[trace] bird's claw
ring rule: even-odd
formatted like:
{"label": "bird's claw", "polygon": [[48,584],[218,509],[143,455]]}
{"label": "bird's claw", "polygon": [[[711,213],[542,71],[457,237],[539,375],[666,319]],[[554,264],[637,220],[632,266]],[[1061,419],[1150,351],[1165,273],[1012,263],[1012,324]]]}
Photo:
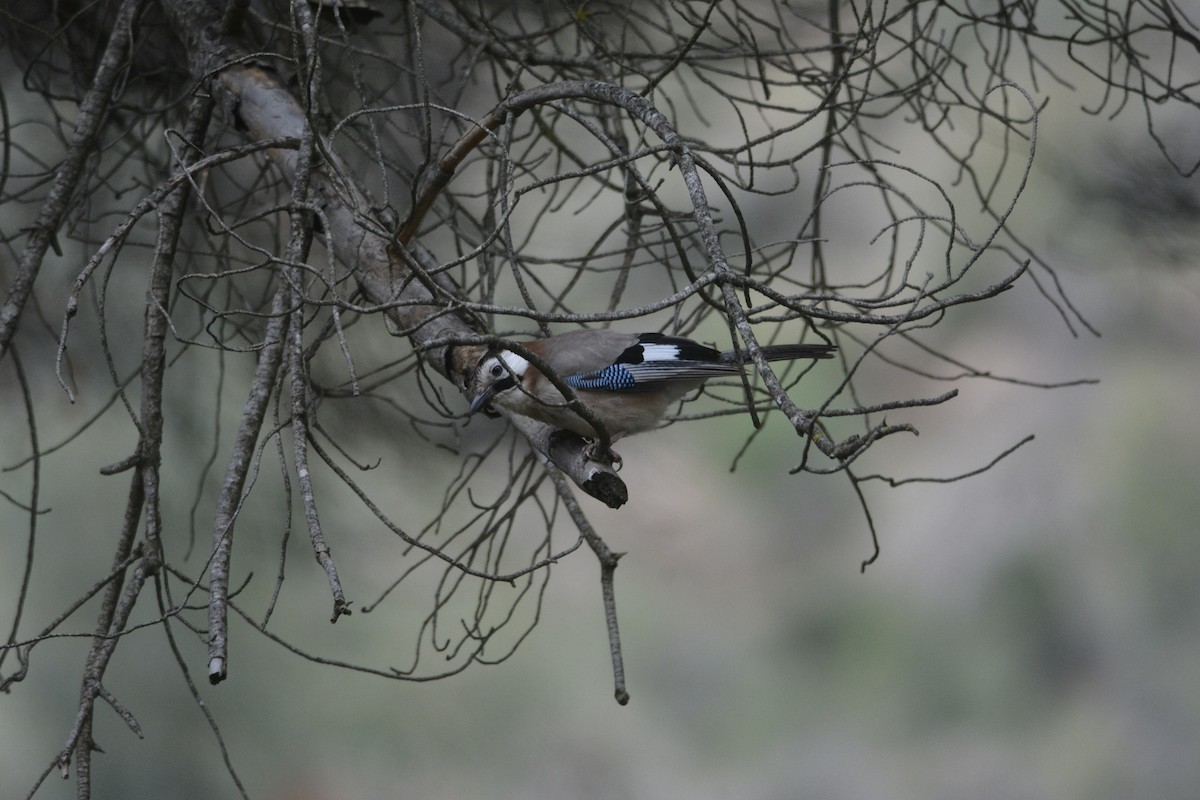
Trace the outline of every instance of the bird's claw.
{"label": "bird's claw", "polygon": [[623,465],[623,460],[620,455],[610,448],[603,450],[599,447],[599,442],[590,439],[583,452],[587,460],[592,461],[597,461],[608,464],[612,467],[614,471],[619,471]]}

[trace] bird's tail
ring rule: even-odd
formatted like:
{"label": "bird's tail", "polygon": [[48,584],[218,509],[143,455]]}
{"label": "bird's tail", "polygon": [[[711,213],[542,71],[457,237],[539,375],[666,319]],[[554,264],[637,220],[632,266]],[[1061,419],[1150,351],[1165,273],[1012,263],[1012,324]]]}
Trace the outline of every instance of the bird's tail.
{"label": "bird's tail", "polygon": [[[836,346],[828,344],[788,344],[784,345],[768,345],[761,348],[763,354],[768,361],[776,361],[802,359],[822,359],[831,358],[836,350]],[[721,354],[721,361],[728,363],[751,363],[752,360],[748,352],[743,351],[740,356],[733,351],[726,351]]]}

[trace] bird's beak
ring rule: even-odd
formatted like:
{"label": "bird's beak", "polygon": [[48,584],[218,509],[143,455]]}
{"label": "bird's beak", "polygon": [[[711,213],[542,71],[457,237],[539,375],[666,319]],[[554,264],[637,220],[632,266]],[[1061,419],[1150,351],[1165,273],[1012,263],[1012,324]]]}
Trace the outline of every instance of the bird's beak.
{"label": "bird's beak", "polygon": [[481,409],[486,408],[490,402],[495,391],[495,384],[484,389],[471,400],[468,411],[468,415],[472,415]]}

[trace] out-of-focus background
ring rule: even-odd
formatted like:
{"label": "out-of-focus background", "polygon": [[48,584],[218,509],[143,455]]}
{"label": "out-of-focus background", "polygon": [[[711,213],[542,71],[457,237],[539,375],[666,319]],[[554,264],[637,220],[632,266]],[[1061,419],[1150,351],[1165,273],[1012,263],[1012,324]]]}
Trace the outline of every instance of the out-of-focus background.
{"label": "out-of-focus background", "polygon": [[[734,473],[728,469],[749,425],[737,418],[687,422],[621,443],[629,505],[613,512],[588,501],[586,512],[614,549],[626,552],[616,578],[631,703],[614,703],[595,561],[583,551],[554,566],[537,628],[509,660],[432,683],[404,683],[313,665],[236,626],[231,680],[215,688],[204,683],[202,649],[184,644],[203,699],[219,723],[230,760],[253,798],[493,797],[616,798],[1004,798],[1196,798],[1200,782],[1200,524],[1200,368],[1200,280],[1196,185],[1165,170],[1134,109],[1112,121],[1087,115],[1065,91],[1042,114],[1037,167],[1014,221],[1029,243],[1049,256],[1076,307],[1103,335],[1073,337],[1030,282],[940,328],[942,346],[1000,374],[1038,382],[1093,377],[1100,383],[1049,390],[979,379],[957,383],[961,397],[944,407],[893,415],[918,426],[920,438],[884,441],[894,476],[950,476],[978,468],[1030,433],[1037,437],[990,471],[962,482],[868,487],[882,554],[860,575],[873,544],[847,482],[787,474],[796,454],[786,426],[760,440]],[[160,632],[150,627],[137,647],[125,646],[109,679],[146,731],[141,741],[112,713],[97,714],[96,796],[209,798],[235,796],[213,736],[188,694]],[[86,640],[44,644],[34,652],[34,673],[0,702],[0,797],[22,797],[64,740],[72,722]],[[30,608],[52,609],[53,580],[75,585],[108,556],[118,507],[106,506],[97,471],[119,448],[100,430],[91,432],[97,458],[49,459],[41,503],[55,512],[38,536],[57,577],[40,576]],[[328,591],[312,563],[297,551],[276,624],[353,661],[400,662],[407,651],[389,624],[390,607],[328,625]],[[0,502],[0,594],[7,605],[18,579],[26,518]],[[347,544],[365,533],[350,530],[337,552],[350,575],[389,570]],[[65,403],[40,410],[45,429],[73,411]],[[38,797],[67,797],[74,784],[53,778]],[[911,378],[876,373],[879,386]]]}

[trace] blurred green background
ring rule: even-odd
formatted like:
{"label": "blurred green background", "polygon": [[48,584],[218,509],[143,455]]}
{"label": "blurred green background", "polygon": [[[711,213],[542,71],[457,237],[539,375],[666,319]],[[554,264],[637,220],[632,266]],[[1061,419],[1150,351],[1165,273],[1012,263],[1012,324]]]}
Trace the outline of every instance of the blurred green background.
{"label": "blurred green background", "polygon": [[[1047,391],[980,379],[959,382],[960,398],[946,406],[890,416],[917,425],[922,435],[881,442],[875,466],[898,476],[947,476],[977,468],[1031,432],[1037,439],[983,475],[958,483],[869,488],[883,553],[860,575],[873,545],[846,481],[789,476],[795,445],[778,419],[733,473],[728,471],[749,424],[736,417],[685,423],[621,444],[631,502],[614,512],[586,500],[586,512],[613,548],[626,553],[616,577],[631,703],[614,703],[595,560],[584,550],[554,566],[536,630],[506,662],[433,683],[400,683],[306,663],[235,623],[230,680],[216,688],[204,682],[202,647],[188,638],[184,653],[246,787],[256,798],[496,797],[833,799],[1196,798],[1200,785],[1200,535],[1200,426],[1193,408],[1200,393],[1200,285],[1196,186],[1165,171],[1133,110],[1113,122],[1085,115],[1067,98],[1043,113],[1039,162],[1014,226],[1052,261],[1073,302],[1103,336],[1072,337],[1029,281],[937,329],[941,347],[994,372],[1042,382],[1097,377],[1101,383]],[[140,741],[105,707],[97,715],[96,797],[234,797],[220,753],[158,630],[150,627],[123,643],[107,684],[136,714],[147,736]],[[130,442],[127,425],[88,433],[88,453],[48,459],[35,585],[23,632],[39,627],[107,564],[125,480],[96,474]],[[35,649],[31,676],[0,700],[0,798],[21,797],[62,745],[73,720],[86,640],[61,640]],[[358,662],[401,663],[408,652],[395,605],[328,625],[328,591],[297,530],[285,595],[273,624],[316,651]],[[360,581],[396,572],[373,548],[380,535],[357,521],[341,522],[334,547],[354,601],[371,600]],[[10,609],[21,571],[27,521],[0,502],[0,607]],[[23,438],[13,394],[5,393],[4,464]],[[81,413],[64,402],[39,409],[43,432]],[[881,395],[907,396],[909,376],[881,373],[872,378]],[[75,784],[52,777],[38,797],[71,797]],[[174,518],[186,519],[191,487],[182,476]],[[356,513],[333,501],[324,508],[327,523]],[[95,614],[89,606],[68,630],[87,631]],[[177,455],[210,446],[182,439]],[[30,368],[38,381],[54,381],[44,365]],[[269,566],[274,538],[257,555]],[[438,484],[412,479],[418,495]]]}

